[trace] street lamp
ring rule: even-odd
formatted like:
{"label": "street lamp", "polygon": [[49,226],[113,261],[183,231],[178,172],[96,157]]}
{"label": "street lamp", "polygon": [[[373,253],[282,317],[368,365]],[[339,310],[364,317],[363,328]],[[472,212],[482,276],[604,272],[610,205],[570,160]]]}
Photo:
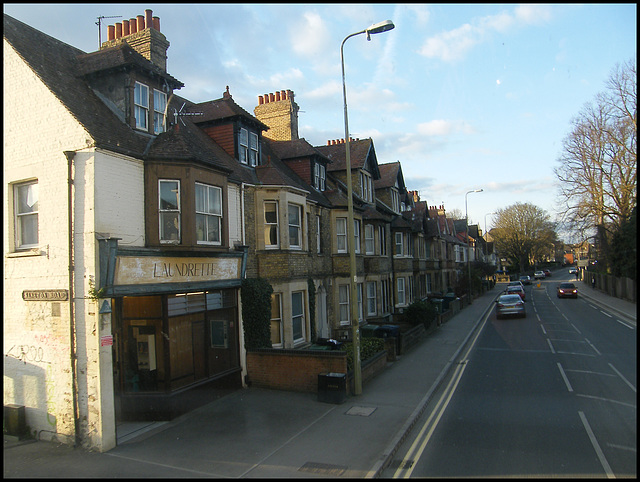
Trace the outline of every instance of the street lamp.
{"label": "street lamp", "polygon": [[468,193],[482,192],[484,189],[478,189],[476,190],[468,191],[465,195],[465,216],[466,232],[467,254],[468,288],[469,304],[472,304],[471,284],[470,257],[470,251],[468,230],[467,197]]}
{"label": "street lamp", "polygon": [[395,27],[392,21],[388,20],[373,25],[362,31],[348,35],[342,42],[340,51],[341,55],[344,110],[347,182],[348,212],[347,226],[348,232],[350,259],[349,265],[350,269],[350,306],[352,335],[354,354],[354,394],[358,395],[362,393],[362,384],[360,351],[359,326],[357,300],[356,271],[355,242],[353,204],[350,153],[350,146],[348,122],[346,89],[343,48],[346,40],[354,36],[366,33],[367,40],[370,40],[370,34],[375,34],[385,32]]}

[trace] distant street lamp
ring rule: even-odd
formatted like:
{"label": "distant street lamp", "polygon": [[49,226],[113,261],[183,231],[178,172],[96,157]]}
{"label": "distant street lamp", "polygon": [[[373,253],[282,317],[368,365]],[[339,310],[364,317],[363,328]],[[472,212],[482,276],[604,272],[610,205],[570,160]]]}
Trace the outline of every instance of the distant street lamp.
{"label": "distant street lamp", "polygon": [[346,88],[343,48],[346,40],[354,36],[366,33],[368,41],[371,34],[383,33],[396,27],[391,20],[387,20],[373,25],[365,30],[348,35],[342,42],[340,51],[341,55],[342,75],[344,107],[347,182],[348,214],[347,224],[349,244],[350,260],[349,264],[350,270],[350,290],[349,295],[351,319],[352,334],[354,354],[354,394],[358,395],[362,393],[362,384],[360,351],[359,326],[357,300],[356,272],[355,241],[352,186],[350,154],[350,146],[348,122]]}
{"label": "distant street lamp", "polygon": [[467,254],[468,288],[469,304],[472,304],[471,283],[470,258],[469,234],[468,231],[468,223],[467,196],[469,193],[482,192],[484,189],[476,189],[478,190],[468,191],[465,195],[465,216],[466,232]]}

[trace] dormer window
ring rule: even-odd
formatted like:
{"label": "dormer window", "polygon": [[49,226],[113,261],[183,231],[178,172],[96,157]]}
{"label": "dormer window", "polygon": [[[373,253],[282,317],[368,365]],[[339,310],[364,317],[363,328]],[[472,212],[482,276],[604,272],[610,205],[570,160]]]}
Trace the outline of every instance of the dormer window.
{"label": "dormer window", "polygon": [[371,176],[367,172],[360,171],[361,196],[362,199],[366,202],[373,202],[373,181]]}
{"label": "dormer window", "polygon": [[154,89],[154,134],[159,134],[165,131],[165,113],[167,102],[167,97],[166,93]]}
{"label": "dormer window", "polygon": [[239,145],[239,158],[240,162],[255,167],[258,163],[258,135],[244,128],[240,128]]}
{"label": "dormer window", "polygon": [[149,87],[138,82],[135,82],[134,93],[135,128],[142,130],[148,130],[148,121],[149,99]]}
{"label": "dormer window", "polygon": [[315,188],[321,191],[325,191],[326,170],[325,166],[319,163],[315,163],[314,168],[314,180]]}

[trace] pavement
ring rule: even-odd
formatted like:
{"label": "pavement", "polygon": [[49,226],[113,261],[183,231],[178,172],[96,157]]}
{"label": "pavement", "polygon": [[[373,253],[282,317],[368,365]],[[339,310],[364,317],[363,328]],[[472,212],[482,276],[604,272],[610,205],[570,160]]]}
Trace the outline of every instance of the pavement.
{"label": "pavement", "polygon": [[[119,444],[110,451],[99,453],[46,441],[23,441],[4,436],[4,478],[106,478],[117,477],[140,478],[261,478],[346,477],[353,478],[378,477],[391,461],[397,449],[422,413],[480,323],[491,311],[495,300],[502,290],[500,283],[461,311],[396,361],[388,363],[385,370],[363,385],[362,394],[348,397],[343,404],[322,403],[315,394],[252,388],[240,389],[169,422],[141,424],[138,428],[129,426],[129,434],[118,433]],[[635,327],[637,311],[635,303],[613,298],[597,290],[579,285],[580,296]]]}

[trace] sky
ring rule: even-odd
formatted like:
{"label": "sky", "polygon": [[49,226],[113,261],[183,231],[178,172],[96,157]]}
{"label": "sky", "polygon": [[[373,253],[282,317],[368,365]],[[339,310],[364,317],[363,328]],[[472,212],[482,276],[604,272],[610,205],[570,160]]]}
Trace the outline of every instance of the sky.
{"label": "sky", "polygon": [[[385,19],[393,21],[395,29],[366,38],[363,33],[345,41],[344,56],[349,128],[352,138],[372,138],[379,164],[400,161],[407,189],[419,191],[421,201],[465,215],[465,199],[469,222],[491,230],[493,213],[517,203],[530,203],[544,210],[553,222],[561,212],[555,170],[573,118],[604,89],[614,67],[636,59],[637,31],[637,4],[523,4],[76,4],[3,4],[4,13],[88,53],[99,48],[98,17],[120,17],[102,19],[101,38],[106,41],[108,25],[141,15],[149,8],[160,18],[160,29],[169,42],[167,72],[186,85],[176,93],[196,103],[221,98],[227,86],[236,103],[252,114],[260,95],[291,89],[299,106],[299,135],[315,146],[326,145],[327,140],[344,138],[344,116],[340,48],[343,39]],[[561,238],[571,241],[559,230]]]}

